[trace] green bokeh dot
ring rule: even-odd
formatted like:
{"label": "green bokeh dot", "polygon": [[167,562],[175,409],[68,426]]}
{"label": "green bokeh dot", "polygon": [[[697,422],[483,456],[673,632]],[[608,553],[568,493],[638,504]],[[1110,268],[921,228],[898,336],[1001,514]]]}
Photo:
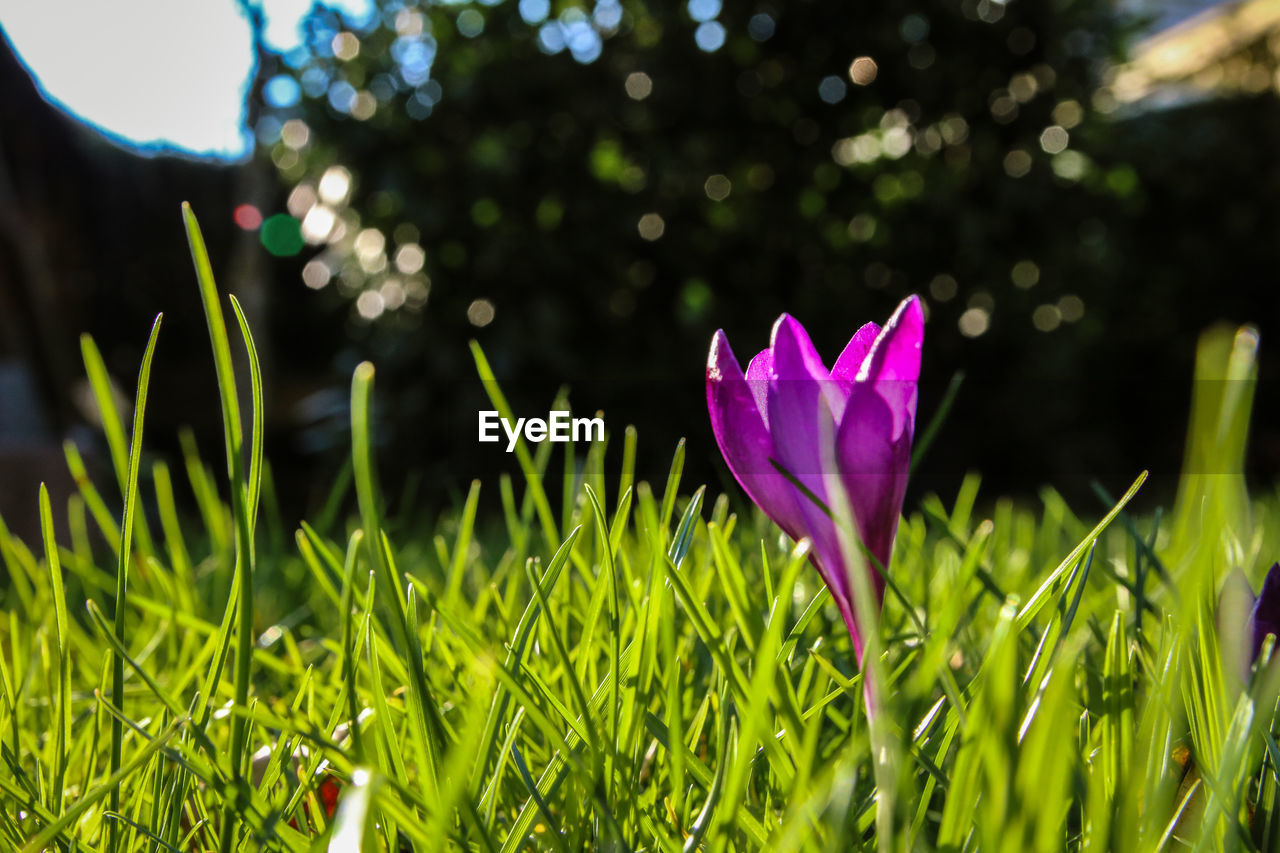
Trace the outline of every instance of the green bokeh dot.
{"label": "green bokeh dot", "polygon": [[264,221],[260,230],[260,240],[265,249],[275,256],[293,256],[298,254],[304,246],[304,240],[301,231],[301,223],[293,217],[286,214],[275,214]]}

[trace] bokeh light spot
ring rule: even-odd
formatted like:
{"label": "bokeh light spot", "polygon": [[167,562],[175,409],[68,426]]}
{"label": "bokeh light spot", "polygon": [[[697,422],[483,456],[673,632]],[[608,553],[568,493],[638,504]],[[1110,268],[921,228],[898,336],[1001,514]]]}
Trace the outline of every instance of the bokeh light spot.
{"label": "bokeh light spot", "polygon": [[550,12],[551,6],[549,0],[520,0],[518,7],[519,12],[523,20],[530,25],[537,25],[546,19]]}
{"label": "bokeh light spot", "polygon": [[963,312],[958,321],[958,328],[962,335],[971,338],[979,337],[988,330],[990,323],[990,314],[986,309],[979,307],[972,307]]}
{"label": "bokeh light spot", "polygon": [[707,52],[714,52],[724,45],[726,34],[725,28],[718,21],[708,21],[699,25],[695,33],[695,42],[700,49]]}
{"label": "bokeh light spot", "polygon": [[555,197],[547,196],[540,200],[535,212],[535,220],[540,228],[549,231],[560,226],[564,213],[564,205]]}
{"label": "bokeh light spot", "polygon": [[1040,279],[1040,270],[1037,264],[1030,260],[1020,260],[1011,267],[1010,278],[1014,285],[1023,289],[1027,289],[1037,284]]}
{"label": "bokeh light spot", "polygon": [[279,141],[283,122],[274,115],[267,115],[260,118],[254,130],[254,134],[259,144],[266,147],[270,147]]}
{"label": "bokeh light spot", "polygon": [[577,62],[584,64],[589,64],[599,57],[603,48],[601,36],[579,9],[571,9],[562,14],[561,26],[564,43]]}
{"label": "bokeh light spot", "polygon": [[280,74],[270,79],[264,87],[263,94],[268,104],[279,109],[286,109],[297,105],[301,97],[300,85],[293,77],[286,74]]}
{"label": "bokeh light spot", "polygon": [[1062,127],[1055,124],[1046,128],[1040,135],[1040,147],[1048,154],[1059,154],[1065,150],[1069,142],[1069,133]]}
{"label": "bokeh light spot", "polygon": [[299,157],[296,151],[286,148],[279,148],[272,151],[271,157],[278,170],[283,174],[288,174],[293,172],[299,165]]}
{"label": "bokeh light spot", "polygon": [[482,34],[485,26],[484,16],[478,11],[474,9],[465,9],[457,16],[456,25],[459,33],[468,38],[474,38]]}
{"label": "bokeh light spot", "polygon": [[321,97],[326,92],[331,81],[331,76],[327,68],[313,65],[306,68],[303,72],[300,79],[301,87],[304,93],[313,98]]}
{"label": "bokeh light spot", "polygon": [[472,325],[482,328],[493,322],[496,312],[494,305],[489,299],[475,299],[467,308],[467,319]]}
{"label": "bokeh light spot", "polygon": [[707,179],[704,185],[704,191],[709,199],[719,202],[729,197],[732,187],[731,183],[727,176],[720,174],[714,174]]}
{"label": "bokeh light spot", "polygon": [[861,213],[854,216],[848,223],[847,232],[850,238],[855,242],[864,243],[870,241],[875,235],[877,228],[877,220],[873,215],[866,213]]}
{"label": "bokeh light spot", "polygon": [[425,306],[429,296],[430,288],[430,280],[424,277],[416,277],[405,283],[406,303],[411,310],[418,310]]}
{"label": "bokeh light spot", "polygon": [[1052,118],[1058,125],[1068,130],[1079,124],[1083,117],[1083,109],[1077,100],[1069,99],[1059,103],[1053,108]]}
{"label": "bokeh light spot", "polygon": [[936,275],[930,282],[929,287],[930,295],[939,302],[947,302],[956,296],[958,291],[958,283],[954,277],[945,273]]}
{"label": "bokeh light spot", "polygon": [[1075,181],[1083,178],[1088,170],[1090,161],[1080,152],[1069,150],[1065,150],[1053,157],[1051,165],[1055,174],[1063,179]]}
{"label": "bokeh light spot", "polygon": [[262,223],[260,231],[260,240],[265,249],[273,255],[284,257],[296,255],[303,249],[304,242],[299,221],[288,214],[274,214]]}
{"label": "bokeh light spot", "polygon": [[989,99],[989,109],[993,118],[1000,123],[1006,124],[1015,120],[1019,112],[1019,105],[1017,100],[1008,90],[997,90]]}
{"label": "bokeh light spot", "polygon": [[340,166],[331,166],[323,173],[318,186],[319,199],[328,204],[335,205],[341,204],[347,199],[351,186],[351,172],[344,167]]}
{"label": "bokeh light spot", "polygon": [[652,80],[649,75],[644,72],[637,71],[628,75],[624,84],[625,90],[628,96],[635,100],[642,100],[650,96],[653,86]]}
{"label": "bokeh light spot", "polygon": [[1076,322],[1083,318],[1085,311],[1085,306],[1083,301],[1077,295],[1069,294],[1062,297],[1059,301],[1057,306],[1063,321],[1070,323]]}
{"label": "bokeh light spot", "polygon": [[967,140],[969,133],[968,123],[962,116],[952,115],[943,119],[938,126],[943,140],[949,145],[960,145]]}
{"label": "bokeh light spot", "polygon": [[333,209],[323,204],[314,204],[302,218],[301,233],[306,242],[313,245],[319,245],[329,238],[334,229],[336,221],[336,215]]}
{"label": "bokeh light spot", "polygon": [[259,209],[255,206],[251,204],[241,204],[234,209],[233,216],[235,224],[243,230],[250,231],[258,229],[261,225],[263,221],[263,217]]}
{"label": "bokeh light spot", "polygon": [[1056,305],[1044,304],[1037,307],[1032,313],[1032,324],[1039,332],[1050,332],[1057,328],[1062,321],[1060,309]]}
{"label": "bokeh light spot", "polygon": [[360,52],[360,41],[354,33],[344,31],[337,34],[332,39],[331,46],[334,57],[343,61],[353,60]]}
{"label": "bokeh light spot", "polygon": [[285,122],[281,129],[280,138],[284,145],[293,150],[299,150],[307,145],[310,137],[309,127],[300,119],[294,118]]}
{"label": "bokeh light spot", "polygon": [[360,316],[366,320],[372,321],[378,318],[385,309],[385,302],[380,292],[376,290],[364,290],[357,299],[356,307]]}
{"label": "bokeh light spot", "polygon": [[688,0],[687,9],[690,16],[693,20],[701,23],[714,20],[720,13],[722,5],[721,0]]}
{"label": "bokeh light spot", "polygon": [[776,25],[772,16],[764,12],[753,15],[749,20],[747,26],[749,37],[758,42],[766,41],[774,35]]}
{"label": "bokeh light spot", "polygon": [[836,104],[845,98],[847,91],[847,87],[841,78],[831,75],[822,79],[818,87],[819,96],[822,101],[828,104]]}
{"label": "bokeh light spot", "polygon": [[899,159],[911,150],[912,144],[911,134],[907,127],[900,126],[887,129],[879,143],[886,157],[893,159]]}
{"label": "bokeh light spot", "polygon": [[369,119],[375,114],[377,107],[377,100],[372,93],[366,90],[362,90],[357,92],[355,100],[351,106],[350,113],[353,118],[362,121]]}
{"label": "bokeh light spot", "polygon": [[615,31],[621,24],[623,16],[623,9],[618,0],[598,0],[592,15],[592,19],[595,25],[602,30],[609,32]]}
{"label": "bokeh light spot", "polygon": [[474,202],[471,209],[471,215],[475,224],[483,228],[493,227],[501,218],[501,211],[497,203],[493,199],[483,198]]}
{"label": "bokeh light spot", "polygon": [[421,246],[415,243],[408,243],[399,247],[396,252],[395,263],[397,270],[405,274],[412,274],[421,270],[425,262],[425,253]]}
{"label": "bokeh light spot", "polygon": [[564,50],[566,46],[564,34],[558,22],[548,22],[540,26],[538,40],[539,49],[548,54],[555,54]]}
{"label": "bokeh light spot", "polygon": [[398,35],[418,35],[423,31],[424,25],[423,13],[405,8],[396,12],[394,20],[394,26]]}
{"label": "bokeh light spot", "polygon": [[849,75],[852,82],[857,85],[863,86],[868,85],[874,81],[878,73],[878,66],[874,59],[868,56],[860,56],[853,60],[849,69]]}
{"label": "bokeh light spot", "polygon": [[1009,84],[1009,93],[1020,103],[1025,103],[1031,100],[1037,93],[1039,89],[1039,84],[1035,76],[1029,73],[1019,73],[1012,77]]}
{"label": "bokeh light spot", "polygon": [[986,23],[991,24],[997,23],[1005,15],[1005,9],[1004,0],[979,0],[976,9],[979,19]]}
{"label": "bokeh light spot", "polygon": [[420,92],[413,95],[406,103],[406,111],[410,118],[416,121],[422,120],[430,116],[434,108],[434,104]]}
{"label": "bokeh light spot", "polygon": [[299,183],[290,193],[287,199],[286,206],[289,213],[301,221],[316,202],[317,198],[314,188],[308,183]]}
{"label": "bokeh light spot", "polygon": [[900,33],[904,41],[913,44],[923,41],[929,35],[930,27],[928,19],[919,14],[910,14],[903,19],[900,26]]}
{"label": "bokeh light spot", "polygon": [[420,232],[418,228],[411,223],[399,223],[393,230],[392,234],[394,239],[397,244],[402,245],[409,243],[417,243],[420,238]]}
{"label": "bokeh light spot", "polygon": [[437,50],[435,41],[430,35],[425,36],[402,36],[392,43],[390,52],[398,67],[399,76],[410,86],[421,86],[428,82]]}
{"label": "bokeh light spot", "polygon": [[646,240],[651,241],[655,241],[662,237],[665,230],[665,223],[662,217],[656,213],[647,213],[642,216],[638,223],[638,230],[641,237]]}
{"label": "bokeh light spot", "polygon": [[328,89],[328,100],[330,105],[335,111],[346,114],[350,112],[354,106],[357,96],[357,91],[347,80],[339,80]]}
{"label": "bokeh light spot", "polygon": [[677,310],[682,320],[689,323],[697,322],[706,316],[713,303],[714,295],[707,283],[700,278],[690,278],[682,287],[677,305]]}
{"label": "bokeh light spot", "polygon": [[301,276],[304,283],[309,289],[319,290],[327,285],[331,279],[332,273],[327,264],[318,259],[313,259],[303,266]]}
{"label": "bokeh light spot", "polygon": [[405,304],[407,295],[404,286],[396,279],[388,279],[379,287],[379,292],[383,299],[387,310],[396,310]]}
{"label": "bokeh light spot", "polygon": [[1029,153],[1020,149],[1016,149],[1007,153],[1003,162],[1005,172],[1011,177],[1020,178],[1028,174],[1032,165],[1032,159]]}
{"label": "bokeh light spot", "polygon": [[367,228],[359,232],[354,241],[353,248],[358,255],[365,256],[372,256],[382,253],[385,247],[385,236],[377,228]]}

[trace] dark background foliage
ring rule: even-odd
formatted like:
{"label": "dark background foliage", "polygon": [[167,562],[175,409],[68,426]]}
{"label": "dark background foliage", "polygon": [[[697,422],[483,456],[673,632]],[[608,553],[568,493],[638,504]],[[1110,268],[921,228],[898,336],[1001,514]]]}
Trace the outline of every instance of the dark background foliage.
{"label": "dark background foliage", "polygon": [[[279,57],[262,47],[250,113],[260,144],[252,163],[224,168],[137,157],[91,139],[30,99],[34,94],[12,61],[4,67],[4,91],[23,96],[22,119],[0,123],[13,206],[42,242],[58,291],[56,328],[36,347],[14,322],[0,350],[75,359],[74,331],[93,331],[126,388],[152,312],[177,312],[159,353],[155,430],[160,449],[178,422],[193,422],[212,438],[216,407],[175,201],[191,197],[208,232],[223,285],[246,294],[267,358],[273,454],[284,493],[305,501],[342,453],[347,377],[359,358],[375,360],[389,478],[419,469],[431,501],[453,494],[475,475],[514,468],[511,456],[474,440],[477,409],[487,407],[465,344],[473,336],[483,344],[519,414],[540,415],[563,384],[579,413],[602,409],[612,432],[639,427],[642,477],[660,478],[676,439],[687,436],[697,479],[725,478],[706,420],[702,368],[712,331],[724,327],[745,365],[782,310],[799,317],[829,360],[865,320],[882,321],[905,294],[920,292],[929,306],[922,411],[927,418],[956,370],[968,377],[916,487],[950,489],[965,470],[981,470],[992,489],[1028,494],[1048,482],[1081,499],[1095,478],[1114,490],[1152,467],[1157,498],[1171,486],[1181,455],[1196,334],[1216,319],[1260,324],[1264,352],[1251,472],[1272,482],[1280,459],[1269,335],[1274,324],[1280,110],[1273,93],[1196,100],[1165,107],[1119,104],[1102,74],[1122,58],[1132,29],[1103,1],[962,2],[727,4],[642,4],[554,4],[548,24],[528,23],[517,4],[428,6],[382,3],[378,20],[357,25],[318,7],[306,51]],[[350,174],[350,195],[334,206],[346,237],[278,258],[230,222],[235,206],[251,202],[269,216],[287,209],[299,184],[314,187],[333,166]],[[72,368],[47,364],[41,374],[56,430],[78,417],[67,403]],[[12,229],[0,254],[7,300],[32,289]],[[709,53],[696,43],[697,16],[724,27],[724,45]],[[400,245],[422,246],[426,265],[405,277],[393,269]],[[301,101],[264,97],[283,75],[301,81]],[[397,305],[382,295],[415,280],[426,303]],[[354,237],[375,228],[386,245],[361,263]],[[860,55],[875,59],[875,79],[857,86],[849,66]],[[328,283],[315,291],[299,277],[308,261],[322,262]],[[290,118],[306,124],[307,143],[287,145],[280,128]],[[360,49],[335,57],[336,35],[351,31]],[[358,310],[361,294],[378,293],[372,321]],[[661,217],[661,237],[646,240],[644,219]],[[550,56],[557,32],[580,41]],[[69,148],[52,166],[46,143]]]}

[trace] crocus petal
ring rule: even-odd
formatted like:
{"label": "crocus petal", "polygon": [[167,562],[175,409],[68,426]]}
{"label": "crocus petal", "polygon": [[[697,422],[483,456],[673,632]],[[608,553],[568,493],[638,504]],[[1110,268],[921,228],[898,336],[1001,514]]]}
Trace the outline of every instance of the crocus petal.
{"label": "crocus petal", "polygon": [[855,380],[865,360],[881,331],[881,327],[873,322],[867,322],[855,333],[832,367],[831,375],[843,388],[846,394],[848,389]]}
{"label": "crocus petal", "polygon": [[775,324],[772,337],[772,365],[767,402],[770,428],[778,461],[793,475],[818,494],[826,494],[822,475],[835,473],[833,448],[836,420],[830,393],[825,387],[831,384],[828,373],[803,327],[793,318],[784,313]]}
{"label": "crocus petal", "polygon": [[829,375],[803,327],[793,317],[783,314],[775,324],[772,339],[773,367],[768,396],[769,421],[777,462],[811,493],[812,497],[787,481],[794,491],[795,502],[804,521],[804,531],[813,540],[815,561],[837,601],[849,602],[849,585],[834,524],[824,507],[817,504],[814,498],[828,505],[828,488],[836,484],[838,473],[835,455],[836,418],[832,411]]}
{"label": "crocus petal", "polygon": [[1267,634],[1275,634],[1280,639],[1280,562],[1272,566],[1265,577],[1262,589],[1253,608],[1252,617],[1253,634],[1252,638],[1252,656],[1255,660],[1261,650],[1263,642]]}
{"label": "crocus petal", "polygon": [[917,404],[917,386],[920,369],[924,321],[923,313],[918,297],[913,295],[902,302],[876,338],[857,376],[857,381],[873,381],[878,392],[888,403],[894,419],[894,437],[900,436],[905,428],[914,424]]}
{"label": "crocus petal", "polygon": [[[844,395],[831,380],[831,375],[802,325],[788,314],[782,314],[775,322],[771,336],[770,383],[771,390],[778,381],[791,381],[814,382],[821,391],[834,417],[838,421],[843,409]],[[786,361],[780,361],[779,347],[786,349]]]}
{"label": "crocus petal", "polygon": [[765,423],[768,428],[768,417],[766,400],[769,378],[772,371],[773,358],[771,349],[766,348],[753,357],[747,368],[745,376]]}
{"label": "crocus petal", "polygon": [[[878,568],[887,567],[906,490],[909,469],[911,430],[895,438],[893,413],[885,399],[868,383],[857,383],[852,391],[836,436],[837,464],[863,543],[878,562]],[[883,582],[878,573],[873,573],[877,591],[881,593]]]}
{"label": "crocus petal", "polygon": [[729,469],[751,499],[790,536],[797,539],[804,535],[802,519],[795,505],[792,488],[772,465],[773,443],[748,381],[744,376],[723,331],[717,331],[713,339],[707,365],[707,400],[713,433]]}

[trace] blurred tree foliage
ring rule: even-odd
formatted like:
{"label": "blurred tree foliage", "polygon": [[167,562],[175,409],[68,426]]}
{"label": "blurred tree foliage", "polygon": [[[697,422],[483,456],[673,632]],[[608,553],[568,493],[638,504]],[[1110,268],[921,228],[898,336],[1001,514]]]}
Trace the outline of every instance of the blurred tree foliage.
{"label": "blurred tree foliage", "polygon": [[[1022,488],[1076,473],[1119,482],[1146,465],[1177,466],[1195,331],[1219,314],[1260,309],[1255,281],[1226,284],[1195,279],[1226,253],[1247,268],[1275,264],[1275,250],[1231,229],[1254,227],[1267,206],[1263,186],[1217,186],[1218,176],[1249,168],[1278,136],[1273,97],[1212,107],[1228,114],[1207,125],[1179,113],[1124,116],[1102,79],[1104,64],[1120,59],[1127,36],[1109,0],[721,3],[564,2],[414,3],[392,0],[360,22],[318,6],[308,21],[306,45],[261,73],[256,136],[282,180],[281,205],[293,218],[267,219],[262,242],[287,255],[300,234],[310,245],[291,264],[284,300],[321,300],[344,346],[311,325],[294,329],[295,358],[328,359],[343,372],[360,356],[376,358],[389,438],[405,458],[439,462],[461,483],[473,470],[458,460],[500,456],[471,443],[481,396],[464,341],[479,338],[523,415],[539,413],[560,383],[569,383],[578,409],[604,409],[614,433],[634,422],[654,461],[682,434],[694,439],[695,462],[713,458],[699,369],[713,329],[724,326],[745,365],[781,310],[799,316],[829,359],[868,318],[881,321],[904,294],[920,292],[929,306],[924,414],[956,368],[970,377],[930,468],[941,479],[972,467]],[[1239,128],[1270,115],[1267,134],[1241,140]]]}

